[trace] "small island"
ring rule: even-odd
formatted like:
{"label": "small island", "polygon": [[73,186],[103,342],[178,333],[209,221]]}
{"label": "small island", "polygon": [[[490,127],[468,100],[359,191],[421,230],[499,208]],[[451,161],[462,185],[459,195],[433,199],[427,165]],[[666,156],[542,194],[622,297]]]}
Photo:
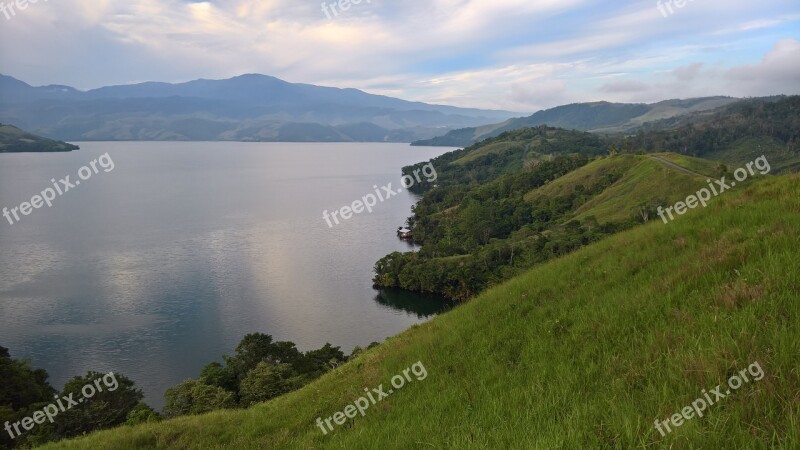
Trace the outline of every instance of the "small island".
{"label": "small island", "polygon": [[80,149],[78,146],[61,141],[57,141],[34,135],[18,128],[12,125],[0,123],[0,153],[40,152],[67,152]]}

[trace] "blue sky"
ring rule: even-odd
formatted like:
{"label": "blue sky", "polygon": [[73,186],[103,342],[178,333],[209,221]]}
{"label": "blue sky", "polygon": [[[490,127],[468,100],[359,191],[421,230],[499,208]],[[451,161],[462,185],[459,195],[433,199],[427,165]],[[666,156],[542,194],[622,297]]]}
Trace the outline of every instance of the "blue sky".
{"label": "blue sky", "polygon": [[638,102],[711,95],[752,96],[800,93],[800,3],[796,0],[739,1],[687,0],[682,7],[664,1],[526,0],[363,0],[343,12],[333,0],[326,0],[327,14],[320,0],[215,0],[204,2],[177,0],[41,0],[7,18],[0,8],[0,72],[36,85],[67,84],[81,89],[145,81],[179,82],[199,78],[225,78],[245,73],[264,73],[290,81],[361,89],[371,92],[426,102],[527,112],[567,103],[600,100]]}

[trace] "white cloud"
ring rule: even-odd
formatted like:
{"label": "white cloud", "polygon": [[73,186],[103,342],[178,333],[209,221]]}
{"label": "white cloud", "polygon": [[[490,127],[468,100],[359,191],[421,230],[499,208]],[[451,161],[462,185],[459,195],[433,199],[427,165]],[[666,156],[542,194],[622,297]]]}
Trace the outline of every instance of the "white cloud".
{"label": "white cloud", "polygon": [[602,85],[601,91],[609,93],[636,93],[650,90],[650,86],[642,82],[634,80],[621,80]]}
{"label": "white cloud", "polygon": [[773,50],[768,53],[759,63],[737,67],[730,70],[725,73],[728,89],[738,91],[739,95],[752,96],[764,96],[778,93],[791,94],[800,94],[800,42],[793,39],[786,39],[777,42]]}
{"label": "white cloud", "polygon": [[697,62],[684,66],[678,67],[672,71],[673,76],[678,80],[682,82],[686,82],[694,80],[699,74],[703,67],[704,63]]}
{"label": "white cloud", "polygon": [[[524,112],[574,101],[655,101],[670,97],[717,94],[750,95],[796,91],[797,65],[783,59],[795,57],[796,32],[791,36],[781,29],[798,18],[796,0],[771,0],[767,3],[696,0],[666,19],[658,11],[654,1],[627,1],[599,5],[589,0],[457,0],[363,1],[329,21],[318,3],[292,0],[211,0],[199,3],[180,0],[76,0],[35,4],[0,27],[0,71],[36,84],[65,83],[81,88],[148,80],[183,81],[198,78],[222,78],[245,73],[265,73],[290,81],[358,88],[413,100],[468,106],[509,109]],[[767,57],[754,49],[783,39]]]}

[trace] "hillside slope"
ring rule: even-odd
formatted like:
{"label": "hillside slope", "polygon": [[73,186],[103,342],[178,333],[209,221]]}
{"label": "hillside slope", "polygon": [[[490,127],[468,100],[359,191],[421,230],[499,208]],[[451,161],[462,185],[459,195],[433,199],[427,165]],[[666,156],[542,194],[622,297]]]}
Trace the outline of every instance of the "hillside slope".
{"label": "hillside slope", "polygon": [[33,152],[66,152],[80,149],[78,146],[37,136],[22,130],[14,126],[0,123],[0,153]]}
{"label": "hillside slope", "polygon": [[[601,223],[624,221],[636,215],[641,206],[651,207],[674,204],[705,186],[708,178],[722,175],[716,172],[717,163],[702,159],[687,157],[672,153],[649,155],[635,155],[625,154],[596,160],[544,186],[533,190],[525,195],[525,200],[531,202],[573,194],[576,189],[584,189],[598,183],[604,176],[615,174],[618,179],[612,184],[589,198],[575,210],[575,214],[570,219],[584,220],[591,216]],[[692,168],[701,172],[694,172]]]}
{"label": "hillside slope", "polygon": [[571,104],[540,111],[528,117],[510,119],[500,123],[475,127],[463,128],[450,131],[447,134],[430,139],[417,141],[411,145],[424,145],[465,147],[480,141],[497,136],[504,132],[522,128],[546,125],[554,127],[601,133],[621,133],[637,128],[650,121],[673,119],[700,112],[722,107],[738,102],[739,99],[724,97],[709,97],[683,100],[668,100],[652,104],[633,104],[602,102],[582,103]]}
{"label": "hillside slope", "polygon": [[[541,266],[482,294],[473,301],[391,339],[300,390],[249,410],[224,412],[102,432],[79,440],[56,443],[47,448],[260,448],[675,448],[796,449],[800,444],[800,310],[797,306],[800,276],[800,176],[794,175],[756,180],[669,224],[654,222],[614,236]],[[391,378],[418,361],[423,363],[428,377],[414,381],[325,436],[315,424],[317,417],[327,418],[363,396],[365,388],[387,387]],[[653,421],[666,419],[755,361],[763,370],[764,378],[747,384],[662,438]]]}
{"label": "hillside slope", "polygon": [[[541,149],[552,148],[553,143],[533,145],[510,142],[511,147],[500,155],[486,154],[464,164],[459,162],[496,145],[481,146],[442,156],[433,162],[439,168],[441,185],[427,192],[414,209],[414,215],[408,219],[415,241],[423,246],[416,252],[390,253],[375,264],[375,286],[438,294],[456,301],[469,299],[489,287],[507,280],[539,264],[564,255],[607,236],[651,220],[658,220],[658,208],[666,208],[707,186],[707,179],[721,177],[723,168],[718,163],[671,153],[647,155],[625,154],[604,157],[596,156],[540,154]],[[520,167],[524,159],[525,170],[515,173],[508,173],[480,184],[458,184],[451,181],[471,181],[477,173],[484,177],[493,173],[488,170],[480,171],[482,161],[494,169]],[[578,149],[573,145],[565,145],[563,149]],[[460,158],[447,165],[447,159]],[[571,135],[561,135],[560,142]]]}

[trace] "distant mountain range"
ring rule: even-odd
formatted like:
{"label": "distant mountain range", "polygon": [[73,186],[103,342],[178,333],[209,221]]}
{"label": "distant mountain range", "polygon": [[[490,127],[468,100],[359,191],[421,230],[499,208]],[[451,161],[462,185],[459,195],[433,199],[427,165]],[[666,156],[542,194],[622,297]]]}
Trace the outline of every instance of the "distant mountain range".
{"label": "distant mountain range", "polygon": [[425,145],[465,147],[489,138],[498,136],[504,132],[522,128],[544,125],[561,128],[608,134],[619,134],[633,131],[647,123],[669,119],[721,108],[738,102],[742,99],[726,97],[708,97],[683,100],[668,100],[652,104],[632,104],[601,102],[571,104],[540,111],[528,117],[510,119],[496,124],[464,128],[451,131],[441,136],[431,139],[416,141],[411,145]]}
{"label": "distant mountain range", "polygon": [[79,149],[78,146],[59,141],[55,141],[28,133],[14,126],[0,123],[0,153],[37,152],[66,152]]}
{"label": "distant mountain range", "polygon": [[85,91],[62,85],[35,87],[9,76],[0,75],[0,120],[51,138],[69,140],[203,140],[333,142],[354,141],[405,142],[434,137],[455,128],[474,126],[505,120],[519,114],[512,112],[451,107],[406,101],[356,90],[290,83],[270,76],[251,74],[224,80],[198,80],[176,84],[154,82],[108,87]]}

